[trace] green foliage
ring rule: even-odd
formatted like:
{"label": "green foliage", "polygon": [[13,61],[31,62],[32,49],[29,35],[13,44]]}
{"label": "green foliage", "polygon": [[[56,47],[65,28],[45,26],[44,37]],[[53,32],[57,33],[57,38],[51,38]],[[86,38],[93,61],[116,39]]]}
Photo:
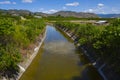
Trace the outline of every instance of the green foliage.
{"label": "green foliage", "polygon": [[[100,51],[101,50],[105,53],[102,55],[106,58],[108,56],[113,56],[109,58],[112,58],[109,60],[113,59],[113,57],[114,55],[116,59],[118,56],[116,55],[119,55],[120,49],[119,51],[120,47],[120,28],[117,22],[116,25],[114,21],[112,25],[111,23],[111,25],[106,27],[102,32],[96,39],[95,44],[94,42],[95,46],[97,43],[99,47],[100,46],[98,49]],[[100,44],[98,44],[98,43],[99,40],[99,43],[102,43]]]}
{"label": "green foliage", "polygon": [[41,34],[44,29],[45,25],[44,21],[41,19],[34,18],[30,16],[27,16],[28,19],[24,20],[21,20],[21,19],[17,17],[13,17],[9,15],[3,16],[0,15],[0,76],[6,76],[11,77],[19,71],[18,64],[21,60],[22,56],[20,52],[20,49],[23,49],[28,47],[30,43],[33,43],[37,37],[38,37],[40,33]]}
{"label": "green foliage", "polygon": [[120,19],[115,19],[111,21],[112,26],[119,26],[120,24]]}
{"label": "green foliage", "polygon": [[78,24],[67,22],[56,22],[55,25],[58,26],[62,27],[63,28],[67,28],[68,30],[69,32],[69,30],[74,33],[80,37],[80,40],[79,41],[81,45],[92,42],[92,41],[95,37],[96,36],[99,34],[96,34],[102,31],[98,30],[100,29],[96,27],[98,26],[94,26],[91,24]]}
{"label": "green foliage", "polygon": [[113,21],[111,25],[107,26],[102,32],[101,34],[100,32],[100,35],[96,37],[94,44],[93,44],[95,49],[96,49],[99,54],[105,61],[111,65],[112,65],[112,66],[115,70],[115,71],[120,73],[120,67],[119,69],[120,64],[119,66],[120,56],[120,23],[119,25],[120,21],[120,20],[117,20],[117,19]]}
{"label": "green foliage", "polygon": [[77,20],[104,20],[111,21],[111,23],[114,19],[115,18],[111,19],[113,18],[84,18],[72,17],[73,16],[68,17],[64,17],[60,15],[56,15],[58,16],[53,16],[43,17],[45,20],[50,21],[64,21]]}
{"label": "green foliage", "polygon": [[106,26],[102,27],[104,26],[94,26],[90,24],[78,24],[66,22],[56,22],[55,25],[64,29],[65,28],[69,29],[68,30],[68,31],[73,32],[79,37],[79,40],[78,41],[81,45],[86,46],[86,45],[90,47],[96,52],[95,56],[97,56],[97,57],[102,59],[107,63],[111,65],[112,65],[112,66],[116,71],[120,73],[120,69],[118,65],[120,61],[120,19],[114,19],[113,21],[112,19],[110,25]]}
{"label": "green foliage", "polygon": [[79,41],[80,44],[83,45],[87,43],[87,39],[85,38],[80,38]]}
{"label": "green foliage", "polygon": [[0,70],[4,71],[10,68],[10,67],[14,69],[16,69],[16,66],[18,65],[16,65],[19,61],[20,63],[21,56],[19,52],[19,50],[18,50],[12,45],[8,45],[4,48],[1,48],[0,51],[1,55],[0,60]]}

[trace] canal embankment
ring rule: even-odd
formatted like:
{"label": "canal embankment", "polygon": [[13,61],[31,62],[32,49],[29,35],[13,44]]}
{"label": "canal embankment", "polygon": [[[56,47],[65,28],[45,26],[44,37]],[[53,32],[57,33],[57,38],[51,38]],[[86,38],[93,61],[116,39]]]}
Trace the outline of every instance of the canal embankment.
{"label": "canal embankment", "polygon": [[26,70],[30,65],[32,61],[33,61],[37,54],[41,46],[45,39],[46,35],[46,28],[45,30],[42,34],[42,37],[38,37],[41,39],[37,42],[39,44],[37,45],[36,45],[34,49],[31,51],[33,51],[31,55],[28,56],[30,57],[27,57],[25,61],[24,61],[19,64],[18,65],[20,69],[20,73],[19,71],[17,78],[16,76],[16,80],[19,80]]}
{"label": "canal embankment", "polygon": [[47,29],[46,37],[43,44],[34,60],[33,60],[31,64],[27,69],[20,79],[21,80],[77,80],[103,80],[101,76],[98,73],[95,68],[90,65],[88,59],[83,55],[82,55],[83,53],[76,48],[74,44],[67,35],[63,34],[62,31],[58,30],[58,29],[51,25],[49,25],[45,28]]}
{"label": "canal embankment", "polygon": [[[89,47],[85,46],[81,46],[78,42],[79,36],[75,35],[76,34],[66,28],[61,27],[57,26],[54,26],[63,32],[74,41],[75,45],[79,48],[82,49],[82,50],[84,54],[84,56],[85,54],[91,63],[91,65],[95,67],[99,73],[103,78],[104,80],[108,80],[103,71],[102,70],[106,65],[103,60],[102,62],[101,59],[95,58],[93,54],[94,52],[89,49]],[[93,53],[92,54],[92,52],[93,52]]]}

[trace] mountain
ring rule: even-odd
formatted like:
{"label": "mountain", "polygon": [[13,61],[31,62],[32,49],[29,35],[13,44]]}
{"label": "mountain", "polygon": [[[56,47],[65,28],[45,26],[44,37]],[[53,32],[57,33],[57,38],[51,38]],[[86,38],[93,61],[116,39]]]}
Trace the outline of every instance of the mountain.
{"label": "mountain", "polygon": [[76,12],[72,11],[60,11],[52,14],[48,14],[40,12],[33,12],[26,10],[15,10],[17,9],[6,10],[0,9],[0,13],[4,14],[2,15],[9,14],[14,16],[18,16],[29,15],[34,15],[47,17],[48,16],[59,16],[68,17],[72,17],[85,18],[89,18],[98,17],[96,14],[92,13]]}
{"label": "mountain", "polygon": [[99,17],[104,18],[120,18],[120,14],[97,14]]}
{"label": "mountain", "polygon": [[90,18],[95,17],[99,17],[97,15],[93,13],[89,13],[79,12],[67,11],[61,11],[57,12],[53,14],[50,15],[55,16],[59,16],[57,15],[65,17],[71,17],[69,16],[73,17],[84,18],[88,18],[92,17]]}
{"label": "mountain", "polygon": [[42,16],[46,17],[51,16],[57,16],[70,17],[84,18],[94,18],[98,17],[105,18],[120,18],[120,14],[99,14],[89,13],[81,12],[67,11],[61,11],[51,14],[44,13],[40,12],[32,12],[28,10],[22,10],[12,9],[8,10],[0,9],[0,14],[4,15],[9,14],[15,16],[19,16],[32,15]]}
{"label": "mountain", "polygon": [[35,12],[34,15],[47,17],[48,16],[50,15],[45,13],[39,12]]}
{"label": "mountain", "polygon": [[36,12],[35,14],[43,16],[47,16],[45,17],[50,16],[58,16],[69,17],[73,17],[84,18],[97,17],[98,17],[96,14],[92,13],[88,13],[80,12],[66,11],[60,11],[52,14],[48,14],[39,12]]}
{"label": "mountain", "polygon": [[18,10],[14,9],[6,10],[0,9],[0,13],[4,14],[2,15],[8,14],[16,16],[28,15],[32,15],[34,14],[30,11],[26,10]]}

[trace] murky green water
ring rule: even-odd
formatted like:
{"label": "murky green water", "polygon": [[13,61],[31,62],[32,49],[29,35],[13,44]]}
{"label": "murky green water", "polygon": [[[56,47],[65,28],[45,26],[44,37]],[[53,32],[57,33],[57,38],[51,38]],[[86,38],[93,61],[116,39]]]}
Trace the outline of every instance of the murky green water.
{"label": "murky green water", "polygon": [[29,67],[23,75],[20,80],[102,80],[102,79],[95,69],[91,66],[89,66],[89,62],[85,56],[80,53],[81,52],[77,50],[72,42],[71,42],[61,33],[53,27],[51,26],[47,26],[47,31],[46,38],[38,54]]}

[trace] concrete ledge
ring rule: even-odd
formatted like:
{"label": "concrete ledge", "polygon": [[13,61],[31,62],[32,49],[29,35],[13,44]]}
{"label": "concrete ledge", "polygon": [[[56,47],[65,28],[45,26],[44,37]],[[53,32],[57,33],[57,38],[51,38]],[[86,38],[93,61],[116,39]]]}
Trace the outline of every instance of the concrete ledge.
{"label": "concrete ledge", "polygon": [[19,80],[23,74],[30,65],[33,60],[36,56],[42,44],[46,37],[46,29],[44,35],[44,36],[41,41],[40,41],[38,46],[34,49],[34,51],[30,57],[31,58],[28,58],[24,65],[25,65],[27,66],[23,67],[19,64],[18,65],[20,69],[20,72],[19,72],[17,77],[16,80]]}

